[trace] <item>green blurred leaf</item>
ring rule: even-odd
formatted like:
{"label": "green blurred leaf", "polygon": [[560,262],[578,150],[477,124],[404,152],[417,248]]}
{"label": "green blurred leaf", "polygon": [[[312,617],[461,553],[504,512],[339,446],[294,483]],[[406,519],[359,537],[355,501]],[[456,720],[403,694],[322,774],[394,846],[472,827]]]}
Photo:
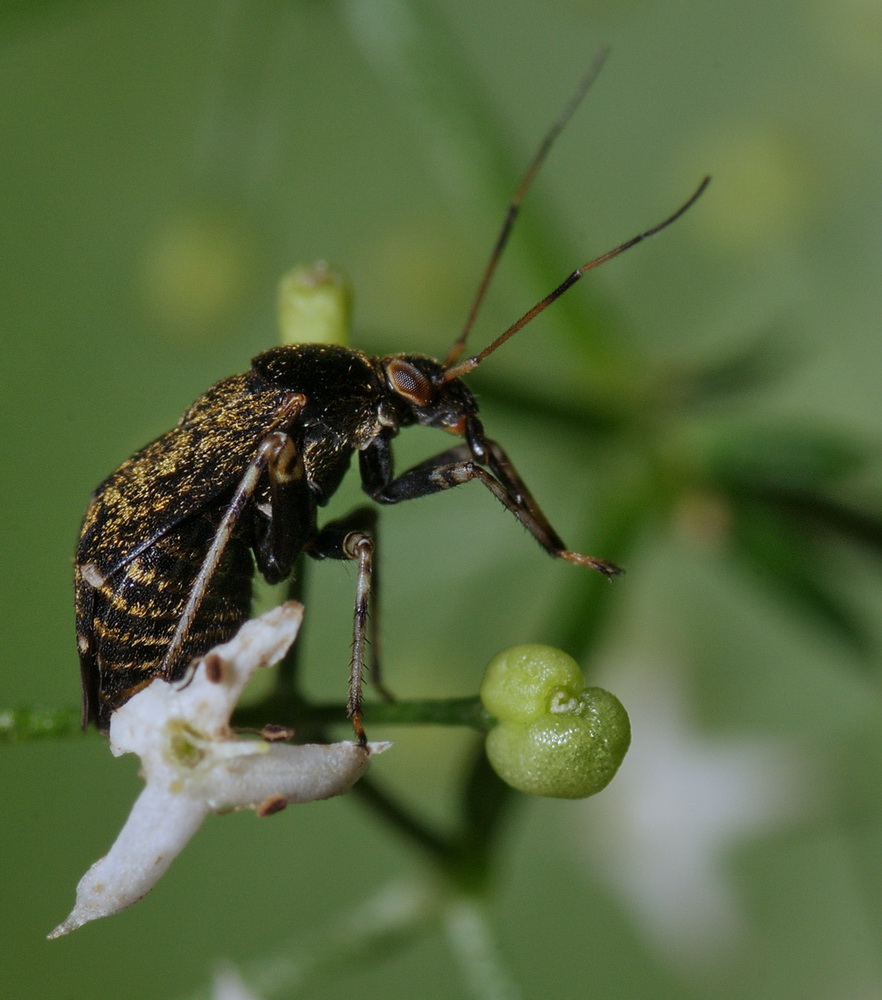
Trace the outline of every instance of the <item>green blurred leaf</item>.
{"label": "green blurred leaf", "polygon": [[734,507],[735,521],[733,536],[733,553],[753,570],[771,590],[782,597],[816,624],[826,628],[860,656],[865,657],[872,646],[867,630],[850,607],[848,601],[837,594],[829,570],[832,560],[818,543],[817,538],[804,525],[757,501],[737,501]]}
{"label": "green blurred leaf", "polygon": [[715,432],[715,438],[708,446],[706,457],[711,477],[729,492],[750,495],[773,488],[819,490],[863,469],[875,455],[874,450],[849,436],[816,428],[779,426],[747,427],[728,426],[721,432]]}
{"label": "green blurred leaf", "polygon": [[670,394],[682,407],[730,402],[731,398],[768,388],[794,365],[793,352],[782,345],[780,337],[767,333],[759,337],[747,340],[722,358],[707,361],[699,366],[692,366],[669,376],[672,384],[669,390]]}
{"label": "green blurred leaf", "polygon": [[811,526],[821,529],[844,540],[853,542],[867,549],[878,556],[882,556],[882,518],[869,512],[855,509],[830,497],[815,493],[803,493],[797,490],[770,490],[765,493],[766,500],[774,507]]}

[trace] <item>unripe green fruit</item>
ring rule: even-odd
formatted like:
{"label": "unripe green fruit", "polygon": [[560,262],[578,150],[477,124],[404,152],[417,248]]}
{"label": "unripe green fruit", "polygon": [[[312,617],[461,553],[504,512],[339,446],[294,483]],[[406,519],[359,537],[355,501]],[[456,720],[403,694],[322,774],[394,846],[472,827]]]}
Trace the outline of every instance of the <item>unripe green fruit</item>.
{"label": "unripe green fruit", "polygon": [[582,798],[602,790],[613,778],[630,744],[630,724],[626,711],[615,696],[600,688],[587,688],[576,661],[558,649],[539,645],[522,645],[503,651],[489,664],[480,693],[485,708],[499,720],[487,737],[486,752],[493,768],[504,781],[521,791],[553,797]]}
{"label": "unripe green fruit", "polygon": [[543,716],[552,710],[552,703],[566,701],[577,696],[585,687],[583,676],[576,660],[561,650],[540,644],[525,644],[504,649],[489,663],[484,676],[480,694],[483,705],[493,716],[504,721],[529,721]]}

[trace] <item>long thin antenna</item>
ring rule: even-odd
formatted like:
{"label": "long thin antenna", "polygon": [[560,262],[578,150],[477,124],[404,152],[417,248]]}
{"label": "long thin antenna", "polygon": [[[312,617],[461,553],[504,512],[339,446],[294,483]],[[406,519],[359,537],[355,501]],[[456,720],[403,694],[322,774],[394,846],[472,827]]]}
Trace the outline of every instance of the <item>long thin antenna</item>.
{"label": "long thin antenna", "polygon": [[465,345],[518,215],[522,201],[555,141],[576,110],[600,72],[609,53],[609,46],[604,46],[595,55],[589,67],[558,117],[546,134],[528,167],[506,211],[506,216],[486,267],[462,330],[445,359],[445,368],[449,368],[457,362],[465,349]]}
{"label": "long thin antenna", "polygon": [[674,213],[662,222],[616,247],[585,263],[570,274],[565,280],[507,329],[479,354],[446,368],[443,380],[446,382],[459,377],[473,370],[487,357],[564,293],[587,272],[594,269],[669,226],[683,215],[703,193],[710,181],[710,177],[706,176],[691,197]]}

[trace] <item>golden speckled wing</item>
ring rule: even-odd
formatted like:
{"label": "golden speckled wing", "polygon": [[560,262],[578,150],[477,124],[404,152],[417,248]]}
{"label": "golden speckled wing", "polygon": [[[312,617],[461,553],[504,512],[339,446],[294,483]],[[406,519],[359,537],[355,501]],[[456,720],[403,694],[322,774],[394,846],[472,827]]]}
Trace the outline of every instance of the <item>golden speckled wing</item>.
{"label": "golden speckled wing", "polygon": [[296,395],[288,389],[259,387],[253,374],[231,376],[216,384],[187,410],[176,427],[134,454],[98,487],[85,516],[77,556],[78,565],[94,565],[98,577],[107,577],[182,521],[225,494],[232,493],[267,434],[284,428],[291,419],[289,401]]}

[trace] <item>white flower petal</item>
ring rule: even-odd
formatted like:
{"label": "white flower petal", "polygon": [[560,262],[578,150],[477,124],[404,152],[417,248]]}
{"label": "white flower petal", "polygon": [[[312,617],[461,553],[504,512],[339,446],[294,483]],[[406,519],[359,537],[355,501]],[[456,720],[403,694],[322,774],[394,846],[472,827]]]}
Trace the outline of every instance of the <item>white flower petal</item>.
{"label": "white flower petal", "polygon": [[67,919],[48,935],[49,940],[60,937],[90,921],[118,912],[140,899],[151,889],[198,828],[209,810],[204,803],[185,794],[171,794],[167,788],[150,787],[149,783],[137,800],[122,830],[108,854],[94,863],[78,884],[75,907]]}
{"label": "white flower petal", "polygon": [[351,741],[328,745],[311,744],[295,746],[262,743],[257,744],[265,748],[264,752],[240,755],[217,762],[197,778],[199,793],[214,811],[259,807],[270,799],[284,800],[288,803],[302,803],[331,797],[347,792],[367,769],[371,755],[386,750],[390,743],[374,743],[365,748]]}
{"label": "white flower petal", "polygon": [[192,673],[182,681],[171,683],[156,680],[113,713],[110,729],[111,749],[118,755],[128,752],[142,754],[142,750],[156,745],[156,727],[168,718],[184,719],[189,727],[205,738],[226,738],[229,734],[228,725],[230,717],[245,686],[259,668],[277,663],[286,653],[296,638],[302,621],[303,609],[299,602],[289,601],[245,623],[231,640],[214,648],[196,664]]}

